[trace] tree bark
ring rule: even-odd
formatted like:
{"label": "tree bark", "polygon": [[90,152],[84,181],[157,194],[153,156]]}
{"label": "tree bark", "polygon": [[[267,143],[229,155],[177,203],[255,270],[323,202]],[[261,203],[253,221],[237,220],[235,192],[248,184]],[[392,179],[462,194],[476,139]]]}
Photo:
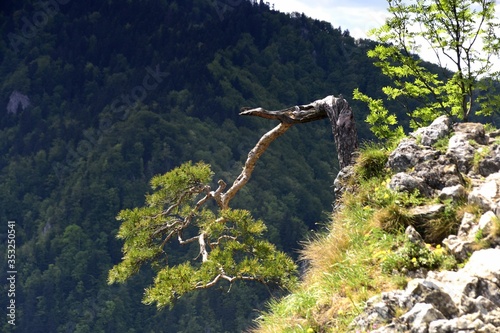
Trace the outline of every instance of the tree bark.
{"label": "tree bark", "polygon": [[220,199],[215,201],[217,201],[221,209],[228,209],[230,201],[243,186],[248,182],[255,167],[256,162],[274,140],[278,137],[285,133],[288,128],[293,125],[281,122],[280,124],[262,136],[256,145],[249,153],[243,169],[241,173],[234,182],[232,186],[225,193],[220,195]]}
{"label": "tree bark", "polygon": [[251,109],[246,108],[242,109],[241,115],[257,116],[263,118],[279,120],[283,124],[287,124],[291,125],[301,123],[305,123],[326,118],[329,118],[331,125],[338,157],[339,164],[341,169],[353,163],[353,154],[358,148],[358,138],[353,113],[346,100],[341,95],[337,98],[331,95],[324,98],[305,105],[294,106],[283,110],[271,111],[266,110],[260,107]]}

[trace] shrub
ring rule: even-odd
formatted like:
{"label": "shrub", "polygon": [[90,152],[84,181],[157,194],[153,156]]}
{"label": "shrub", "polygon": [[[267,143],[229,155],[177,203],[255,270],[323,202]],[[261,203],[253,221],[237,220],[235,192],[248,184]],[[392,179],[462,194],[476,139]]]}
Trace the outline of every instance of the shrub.
{"label": "shrub", "polygon": [[394,252],[389,253],[381,259],[381,263],[382,271],[388,274],[395,272],[415,271],[421,268],[428,269],[449,269],[455,267],[457,263],[453,256],[450,255],[438,244],[434,250],[429,244],[423,245],[411,242],[405,238],[399,250]]}

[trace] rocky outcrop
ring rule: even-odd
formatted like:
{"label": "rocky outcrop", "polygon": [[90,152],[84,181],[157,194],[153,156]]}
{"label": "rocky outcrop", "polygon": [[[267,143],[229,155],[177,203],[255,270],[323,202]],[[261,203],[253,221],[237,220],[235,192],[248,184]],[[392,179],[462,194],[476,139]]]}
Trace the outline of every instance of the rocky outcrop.
{"label": "rocky outcrop", "polygon": [[[471,257],[465,267],[458,271],[430,272],[425,279],[415,279],[409,282],[405,290],[387,292],[368,300],[365,311],[352,322],[351,327],[353,332],[391,333],[395,332],[432,333],[500,332],[500,249],[488,249],[475,252]],[[396,313],[404,313],[397,317]]]}
{"label": "rocky outcrop", "polygon": [[[426,196],[434,196],[445,188],[466,185],[464,175],[474,179],[488,176],[500,170],[500,145],[494,140],[498,136],[495,131],[491,136],[485,133],[483,124],[471,123],[463,123],[450,127],[448,117],[443,116],[438,118],[429,126],[418,130],[402,141],[389,157],[387,165],[396,175],[391,181],[390,188],[413,192],[412,191],[418,190]],[[449,140],[446,150],[439,150],[433,146],[440,140],[443,140],[449,136]]]}
{"label": "rocky outcrop", "polygon": [[434,120],[430,126],[421,128],[410,134],[414,138],[419,139],[423,146],[431,146],[435,144],[439,140],[445,137],[449,134],[450,124],[450,119],[446,116],[441,116]]}
{"label": "rocky outcrop", "polygon": [[417,140],[414,138],[406,138],[401,141],[396,150],[394,150],[390,156],[388,161],[388,165],[391,170],[395,172],[404,172],[418,164],[423,162],[427,160],[432,160],[437,158],[440,154],[439,152],[433,149],[430,149],[426,146],[421,146],[417,144]]}
{"label": "rocky outcrop", "polygon": [[[479,209],[482,213],[464,213],[456,232],[443,240],[444,247],[460,262],[468,262],[459,271],[425,272],[409,282],[405,290],[387,292],[368,301],[365,310],[351,324],[352,332],[370,332],[387,333],[391,332],[436,333],[500,332],[500,142],[500,130],[487,134],[482,124],[464,123],[451,126],[447,117],[439,117],[430,126],[418,130],[402,141],[389,157],[387,165],[393,175],[388,185],[393,190],[413,193],[417,191],[423,196],[436,199],[433,204],[412,208],[409,212],[419,224],[430,221],[444,211],[449,201],[465,202]],[[406,234],[410,241],[424,243],[417,231],[410,227]],[[448,144],[444,145],[446,138],[450,138]]]}
{"label": "rocky outcrop", "polygon": [[[492,212],[500,218],[500,145],[496,142],[500,136],[500,132],[486,133],[482,124],[474,123],[462,123],[451,126],[447,117],[443,116],[438,118],[429,126],[418,130],[402,141],[390,155],[386,166],[394,173],[388,185],[392,190],[405,191],[412,193],[416,191],[429,198],[439,198],[443,203],[447,200],[455,201],[466,200],[471,204],[477,206],[484,212]],[[482,225],[478,231],[475,227],[469,230],[470,234],[462,232],[447,238],[444,243],[448,248],[459,260],[463,260],[471,254],[473,244],[479,232],[484,232]],[[417,220],[428,219],[435,207],[429,206],[412,208],[411,212]],[[473,223],[478,224],[482,217],[476,217],[472,218],[466,214],[461,222],[460,230],[465,230],[464,226]],[[434,147],[439,140],[443,140],[448,137],[449,141],[447,146],[441,145],[440,149]],[[496,239],[488,239],[489,243],[496,244]],[[489,224],[494,224],[493,220],[489,218]]]}
{"label": "rocky outcrop", "polygon": [[468,197],[469,202],[474,203],[478,205],[484,210],[491,210],[498,214],[500,211],[500,171],[495,173],[491,174],[483,181],[473,188]]}
{"label": "rocky outcrop", "polygon": [[479,164],[479,174],[483,176],[487,176],[500,170],[500,145],[496,144],[495,144],[491,146],[491,149],[489,153]]}
{"label": "rocky outcrop", "polygon": [[492,247],[496,247],[500,245],[500,239],[494,229],[497,228],[498,222],[498,216],[493,211],[489,210],[478,218],[474,215],[470,213],[465,213],[462,219],[457,235],[451,235],[444,239],[443,243],[448,249],[459,261],[463,261],[467,259],[481,243],[486,244]]}

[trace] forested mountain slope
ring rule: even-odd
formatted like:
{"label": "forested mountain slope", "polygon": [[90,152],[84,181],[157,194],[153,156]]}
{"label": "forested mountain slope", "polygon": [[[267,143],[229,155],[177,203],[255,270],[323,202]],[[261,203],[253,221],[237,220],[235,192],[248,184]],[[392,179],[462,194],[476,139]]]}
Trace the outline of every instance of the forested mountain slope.
{"label": "forested mountain slope", "polygon": [[[115,237],[118,226],[115,216],[121,209],[142,205],[150,177],[190,160],[210,162],[217,177],[230,182],[239,172],[249,149],[272,125],[269,121],[237,117],[241,106],[261,106],[271,109],[307,103],[330,94],[342,94],[349,100],[355,86],[374,97],[384,81],[365,54],[370,42],[356,41],[340,28],[296,14],[290,15],[271,10],[268,5],[244,1],[232,6],[206,0],[54,1],[43,2],[4,0],[0,12],[0,105],[0,212],[2,245],[7,238],[7,221],[16,221],[16,332],[240,332],[249,325],[272,291],[257,285],[235,285],[229,294],[226,289],[204,292],[188,297],[171,310],[157,311],[140,303],[144,287],[151,282],[151,272],[145,271],[124,286],[107,286],[107,272],[120,258],[121,243]],[[331,184],[338,169],[329,125],[326,121],[298,126],[274,143],[259,162],[251,181],[235,200],[238,206],[249,210],[268,224],[268,237],[280,248],[294,255],[310,231],[326,221],[333,199]],[[364,106],[353,103],[361,139],[368,137],[364,123]],[[0,278],[5,282],[7,262],[2,250]],[[2,331],[13,329],[2,321]],[[7,300],[2,297],[1,306],[5,309]]]}

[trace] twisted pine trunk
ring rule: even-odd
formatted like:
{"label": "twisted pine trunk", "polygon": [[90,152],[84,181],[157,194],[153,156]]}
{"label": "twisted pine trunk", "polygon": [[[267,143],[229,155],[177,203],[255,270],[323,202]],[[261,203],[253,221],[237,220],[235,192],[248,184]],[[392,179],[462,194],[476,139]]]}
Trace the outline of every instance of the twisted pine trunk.
{"label": "twisted pine trunk", "polygon": [[337,98],[331,95],[306,105],[294,106],[286,109],[274,111],[269,111],[262,108],[246,109],[242,109],[241,115],[245,115],[256,116],[269,119],[275,119],[279,120],[281,124],[292,125],[300,123],[305,123],[326,118],[329,118],[331,125],[338,157],[339,164],[341,169],[352,164],[353,154],[358,148],[358,138],[353,113],[346,100],[341,95]]}

